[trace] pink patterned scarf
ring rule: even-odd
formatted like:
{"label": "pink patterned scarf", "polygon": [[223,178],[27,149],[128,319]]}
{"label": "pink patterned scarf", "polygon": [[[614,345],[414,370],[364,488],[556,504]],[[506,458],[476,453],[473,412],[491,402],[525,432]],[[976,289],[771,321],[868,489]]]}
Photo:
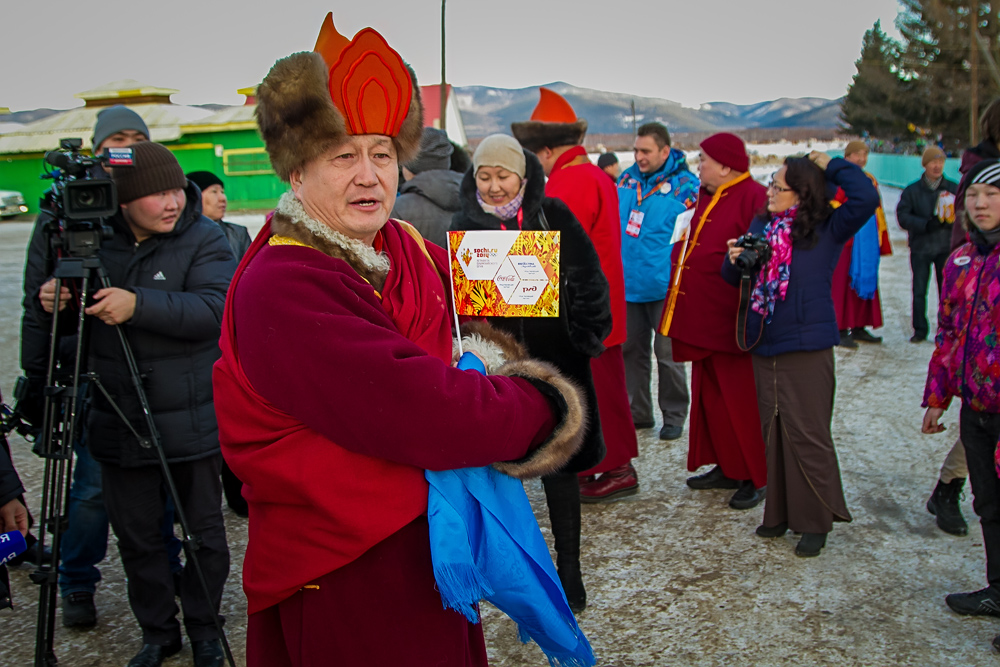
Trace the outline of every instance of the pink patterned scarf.
{"label": "pink patterned scarf", "polygon": [[763,233],[772,250],[772,257],[760,271],[751,300],[751,305],[754,311],[764,316],[767,324],[773,317],[775,302],[785,300],[790,274],[790,266],[792,254],[791,226],[799,207],[795,206],[773,216],[770,222],[765,226]]}

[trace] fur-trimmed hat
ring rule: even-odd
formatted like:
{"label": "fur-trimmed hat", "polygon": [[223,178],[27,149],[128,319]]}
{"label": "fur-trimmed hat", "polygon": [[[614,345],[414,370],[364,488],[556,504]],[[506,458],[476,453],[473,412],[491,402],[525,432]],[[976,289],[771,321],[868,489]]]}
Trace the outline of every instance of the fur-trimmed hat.
{"label": "fur-trimmed hat", "polygon": [[580,144],[585,136],[588,125],[586,120],[578,119],[570,104],[562,96],[547,88],[540,87],[540,99],[529,121],[515,122],[511,125],[513,135],[526,150],[537,152],[542,149],[569,145],[574,146]]}
{"label": "fur-trimmed hat", "polygon": [[292,172],[349,136],[369,134],[385,135],[393,139],[399,164],[409,162],[419,154],[423,125],[423,109],[415,73],[373,28],[366,28],[349,40],[337,32],[330,12],[325,19],[314,51],[295,53],[276,62],[257,90],[257,122],[274,170],[282,180],[288,181]]}

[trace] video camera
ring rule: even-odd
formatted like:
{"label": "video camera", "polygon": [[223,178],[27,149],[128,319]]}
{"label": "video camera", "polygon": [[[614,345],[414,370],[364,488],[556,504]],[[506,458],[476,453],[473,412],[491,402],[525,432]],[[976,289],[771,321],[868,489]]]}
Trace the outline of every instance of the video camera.
{"label": "video camera", "polygon": [[133,165],[131,148],[109,148],[101,156],[89,156],[79,152],[83,141],[79,138],[60,139],[60,150],[45,152],[44,161],[55,168],[41,176],[53,180],[52,186],[42,199],[40,207],[52,213],[54,220],[48,228],[51,247],[74,257],[89,257],[95,255],[102,241],[110,239],[114,232],[100,220],[114,215],[118,208],[116,188],[111,179],[93,168],[98,166],[129,167]]}
{"label": "video camera", "polygon": [[749,273],[767,263],[772,256],[772,248],[763,235],[749,233],[740,236],[735,242],[734,247],[745,249],[735,258],[735,264],[743,273]]}

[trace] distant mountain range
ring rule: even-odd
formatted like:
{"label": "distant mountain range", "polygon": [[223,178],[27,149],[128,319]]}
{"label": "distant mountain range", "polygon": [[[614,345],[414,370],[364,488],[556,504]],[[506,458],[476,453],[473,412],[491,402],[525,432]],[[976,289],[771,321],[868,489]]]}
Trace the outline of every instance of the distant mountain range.
{"label": "distant mountain range", "polygon": [[[590,134],[612,134],[631,133],[633,123],[631,105],[635,104],[636,124],[652,121],[663,122],[673,132],[706,132],[755,128],[817,128],[832,129],[840,127],[839,114],[843,98],[835,100],[819,98],[788,98],[748,105],[714,102],[691,108],[669,100],[579,88],[563,82],[544,85],[565,97],[579,117],[587,119]],[[506,89],[481,86],[455,87],[467,135],[471,138],[502,131],[509,132],[511,122],[528,119],[538,100],[538,86],[519,89]]]}
{"label": "distant mountain range", "polygon": [[[672,133],[705,133],[723,130],[794,128],[814,128],[832,130],[840,127],[839,114],[843,98],[835,100],[820,98],[788,98],[748,105],[740,105],[724,102],[705,103],[698,108],[690,108],[673,101],[576,87],[561,81],[544,85],[564,96],[573,107],[579,117],[588,119],[588,135],[631,135],[633,123],[631,105],[635,103],[635,121],[637,125],[651,121],[664,122]],[[457,101],[462,114],[467,136],[472,140],[497,132],[509,132],[511,122],[528,119],[538,101],[538,86],[519,89],[508,89],[483,86],[455,87]],[[62,111],[49,109],[37,109],[0,116],[0,121],[11,123],[29,123]],[[203,104],[198,106],[214,111],[224,109],[227,105]]]}

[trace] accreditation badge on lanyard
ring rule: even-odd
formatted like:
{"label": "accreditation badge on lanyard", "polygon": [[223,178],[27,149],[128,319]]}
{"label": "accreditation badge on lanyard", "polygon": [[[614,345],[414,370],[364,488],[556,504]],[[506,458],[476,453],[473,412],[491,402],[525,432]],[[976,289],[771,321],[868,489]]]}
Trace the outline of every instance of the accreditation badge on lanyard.
{"label": "accreditation badge on lanyard", "polygon": [[632,210],[629,217],[626,228],[626,234],[632,237],[638,237],[640,232],[642,223],[644,216],[644,212]]}
{"label": "accreditation badge on lanyard", "polygon": [[[644,216],[644,212],[637,210],[631,210],[628,222],[625,230],[626,234],[632,237],[637,237],[639,236]],[[637,207],[641,206],[644,200],[657,191],[657,187],[653,189],[644,197],[642,193],[642,187],[638,183],[636,188],[637,196]],[[670,187],[669,182],[666,182],[658,189],[665,194],[669,191]]]}

